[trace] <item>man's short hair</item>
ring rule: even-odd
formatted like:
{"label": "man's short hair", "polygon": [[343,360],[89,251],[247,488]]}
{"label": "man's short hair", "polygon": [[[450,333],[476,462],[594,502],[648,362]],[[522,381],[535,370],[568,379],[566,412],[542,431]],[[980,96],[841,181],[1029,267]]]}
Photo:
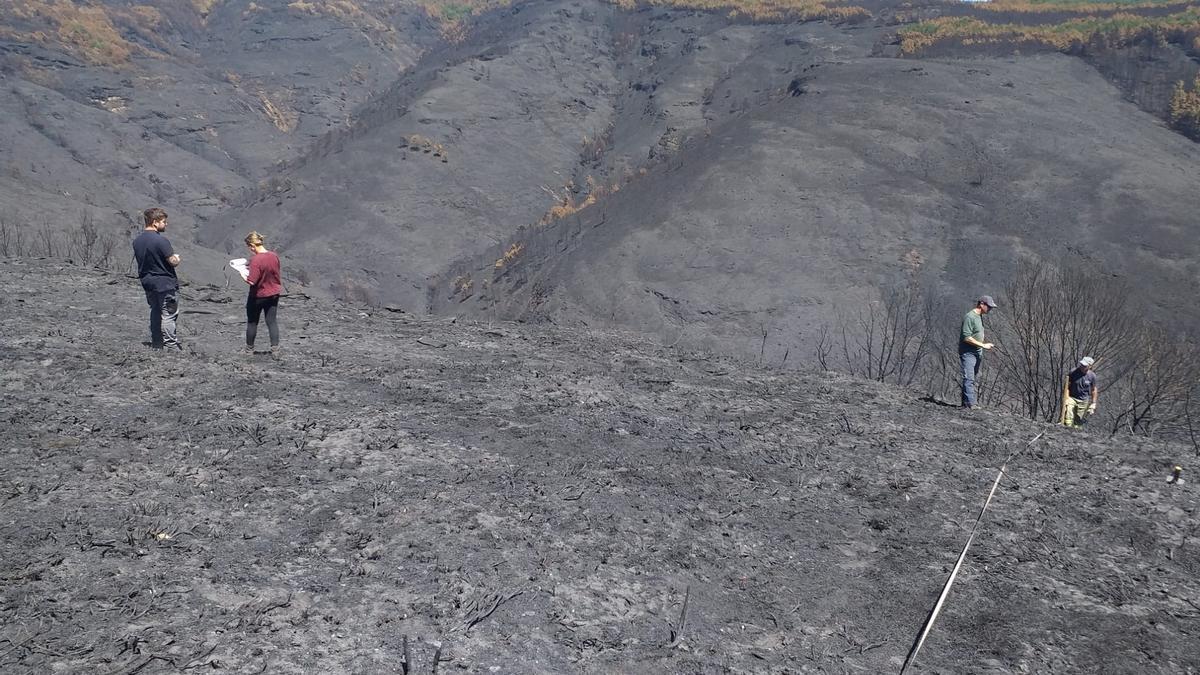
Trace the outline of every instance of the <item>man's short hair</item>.
{"label": "man's short hair", "polygon": [[143,212],[145,226],[148,227],[157,222],[167,219],[167,214],[165,210],[158,207],[147,209]]}

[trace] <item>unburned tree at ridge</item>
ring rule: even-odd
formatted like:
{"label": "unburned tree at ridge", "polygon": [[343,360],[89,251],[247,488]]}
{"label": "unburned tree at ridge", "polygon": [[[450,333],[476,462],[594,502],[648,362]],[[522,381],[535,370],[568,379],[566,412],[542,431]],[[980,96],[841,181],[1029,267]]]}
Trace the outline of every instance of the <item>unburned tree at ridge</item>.
{"label": "unburned tree at ridge", "polygon": [[[1176,83],[1170,103],[1170,120],[1172,125],[1176,130],[1194,140],[1200,141],[1200,74],[1198,74],[1189,89],[1182,80]],[[1196,39],[1200,44],[1200,38]]]}

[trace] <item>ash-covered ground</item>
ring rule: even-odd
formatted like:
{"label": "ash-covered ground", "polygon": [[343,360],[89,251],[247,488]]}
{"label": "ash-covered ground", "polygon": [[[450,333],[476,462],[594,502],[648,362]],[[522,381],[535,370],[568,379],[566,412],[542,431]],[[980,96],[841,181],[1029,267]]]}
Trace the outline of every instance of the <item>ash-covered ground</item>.
{"label": "ash-covered ground", "polygon": [[449,673],[895,673],[944,581],[1001,461],[1041,431],[1046,436],[1013,462],[919,664],[921,673],[1197,673],[1200,551],[1194,483],[1167,484],[1170,467],[1195,455],[1189,447],[1071,433],[996,413],[965,413],[899,389],[822,374],[782,374],[613,332],[581,332],[543,326],[453,322],[289,296],[281,303],[284,357],[241,355],[242,288],[185,287],[181,330],[186,352],[156,355],[141,346],[147,310],[136,280],[47,261],[0,261],[0,669],[4,672],[401,672],[422,673]]}

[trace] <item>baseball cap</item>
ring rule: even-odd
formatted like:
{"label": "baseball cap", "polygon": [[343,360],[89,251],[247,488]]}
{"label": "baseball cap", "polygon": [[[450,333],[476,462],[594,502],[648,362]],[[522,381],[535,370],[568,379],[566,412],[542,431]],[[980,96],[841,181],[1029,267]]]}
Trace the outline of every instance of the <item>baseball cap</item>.
{"label": "baseball cap", "polygon": [[1085,356],[1079,361],[1079,365],[1090,367],[1094,364],[1094,359],[1089,356]]}
{"label": "baseball cap", "polygon": [[993,308],[998,307],[994,300],[990,295],[984,295],[979,298],[978,303],[987,305],[988,307]]}

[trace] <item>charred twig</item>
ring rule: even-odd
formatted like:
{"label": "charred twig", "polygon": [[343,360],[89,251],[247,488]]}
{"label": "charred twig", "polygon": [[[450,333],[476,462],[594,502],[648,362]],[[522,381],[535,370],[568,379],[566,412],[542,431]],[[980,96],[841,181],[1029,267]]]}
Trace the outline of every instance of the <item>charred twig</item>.
{"label": "charred twig", "polygon": [[[128,622],[133,623],[147,614],[155,608],[155,598],[152,594],[146,606],[142,611],[132,615]],[[136,604],[131,607],[136,610]]]}
{"label": "charred twig", "polygon": [[193,657],[185,664],[181,667],[182,670],[186,670],[216,663],[208,658],[216,649],[217,645],[215,643],[205,651]]}
{"label": "charred twig", "polygon": [[431,671],[431,675],[437,675],[441,658],[441,653],[442,649],[440,645],[435,648],[435,651],[433,657],[433,663]]}
{"label": "charred twig", "polygon": [[466,621],[462,629],[464,631],[468,631],[473,627],[488,617],[498,609],[503,604],[524,593],[524,589],[519,589],[507,595],[496,594],[490,608],[485,611],[481,611],[477,612]]}
{"label": "charred twig", "polygon": [[64,556],[52,556],[52,557],[38,564],[32,564],[23,572],[7,576],[0,576],[0,581],[11,582],[20,581],[29,578],[36,578],[50,568],[60,564],[64,561]]}
{"label": "charred twig", "polygon": [[672,628],[671,633],[671,641],[667,648],[676,648],[682,641],[687,622],[690,597],[690,585],[685,588],[685,595],[681,610],[679,621],[676,627]]}
{"label": "charred twig", "polygon": [[[226,628],[238,628],[244,626],[265,626],[264,619],[266,614],[276,609],[290,607],[293,595],[290,591],[284,600],[266,602],[257,608],[253,607],[257,601],[253,601],[242,604],[238,609],[239,615],[236,619],[232,619],[225,624]],[[249,617],[243,613],[249,613]]]}
{"label": "charred twig", "polygon": [[859,650],[859,654],[863,654],[867,651],[880,647],[886,644],[887,642],[886,640],[881,642],[864,645],[860,645]]}
{"label": "charred twig", "polygon": [[127,667],[123,667],[114,671],[110,671],[110,675],[132,675],[135,673],[139,672],[158,657],[152,655],[138,661],[135,665]]}
{"label": "charred twig", "polygon": [[0,655],[0,658],[6,657],[10,653],[20,648],[29,643],[36,638],[40,637],[47,633],[34,634],[32,633],[22,641],[17,642],[9,638],[0,638],[0,640],[9,642],[12,646]]}
{"label": "charred twig", "polygon": [[402,638],[403,661],[402,668],[402,675],[410,675],[411,669],[411,654],[409,646],[409,641],[406,633]]}
{"label": "charred twig", "polygon": [[862,428],[854,427],[844,412],[839,414],[839,428],[842,432],[857,436],[862,436],[865,432]]}
{"label": "charred twig", "polygon": [[122,641],[122,649],[116,654],[119,656],[127,652],[137,655],[141,654],[141,650],[140,648],[144,641],[140,635],[134,634],[126,636]]}
{"label": "charred twig", "polygon": [[280,601],[276,601],[268,603],[263,606],[255,612],[255,624],[260,626],[264,616],[268,613],[276,609],[290,607],[293,595],[290,591],[286,598]]}

